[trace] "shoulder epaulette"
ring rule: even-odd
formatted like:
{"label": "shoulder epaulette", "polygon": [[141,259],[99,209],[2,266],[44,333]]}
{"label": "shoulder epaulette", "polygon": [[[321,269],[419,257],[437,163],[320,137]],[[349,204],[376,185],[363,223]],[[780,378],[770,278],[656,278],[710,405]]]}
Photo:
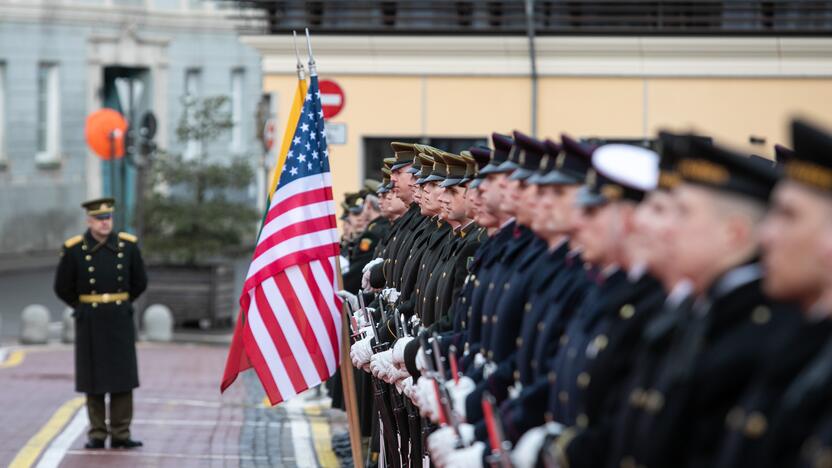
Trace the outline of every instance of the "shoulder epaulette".
{"label": "shoulder epaulette", "polygon": [[67,239],[64,243],[64,247],[66,248],[70,248],[79,243],[83,240],[83,236],[81,235],[77,235]]}
{"label": "shoulder epaulette", "polygon": [[128,241],[134,243],[138,242],[137,241],[137,237],[134,235],[124,232],[119,232],[118,237],[119,239]]}

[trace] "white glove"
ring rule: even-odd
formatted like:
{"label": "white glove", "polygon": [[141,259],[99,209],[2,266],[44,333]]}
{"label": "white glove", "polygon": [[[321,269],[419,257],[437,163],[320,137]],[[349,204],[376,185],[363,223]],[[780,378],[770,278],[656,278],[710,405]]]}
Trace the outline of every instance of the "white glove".
{"label": "white glove", "polygon": [[396,380],[395,385],[398,393],[403,395],[408,396],[409,388],[412,387],[412,377],[408,375],[409,376]]}
{"label": "white glove", "polygon": [[452,451],[439,465],[444,468],[481,468],[483,465],[483,456],[487,446],[482,442],[478,441],[470,446],[463,449]]}
{"label": "white glove", "polygon": [[387,377],[385,381],[391,384],[396,384],[399,382],[411,376],[407,371],[402,369],[398,369],[391,365],[387,373]]}
{"label": "white glove", "polygon": [[339,290],[336,294],[338,297],[347,302],[353,311],[358,311],[359,307],[359,304],[357,296],[345,290]]}
{"label": "white glove", "polygon": [[424,373],[427,369],[427,358],[425,354],[423,349],[420,347],[417,353],[415,360],[415,364],[420,373]]}
{"label": "white glove", "polygon": [[392,361],[394,365],[401,367],[404,365],[404,357],[403,355],[406,345],[414,339],[413,337],[405,337],[396,341],[393,348],[392,357]]}
{"label": "white glove", "polygon": [[350,263],[348,258],[344,256],[340,256],[339,258],[340,258],[339,262],[342,275],[344,275],[349,271],[349,267]]}
{"label": "white glove", "polygon": [[458,438],[452,426],[445,426],[435,431],[428,436],[428,446],[430,450],[431,456],[436,462],[443,460],[458,446],[460,441],[464,446],[474,441],[474,426],[467,424],[459,424],[460,433]]}
{"label": "white glove", "polygon": [[561,424],[552,422],[545,425],[536,427],[526,432],[519,440],[511,455],[512,464],[517,468],[532,468],[536,466],[540,451],[548,435],[558,435],[564,429]]}
{"label": "white glove", "polygon": [[374,290],[370,284],[370,279],[373,267],[374,267],[378,264],[383,262],[384,260],[380,258],[376,258],[365,265],[362,270],[362,274],[361,287],[363,291],[367,292],[371,292]]}
{"label": "white glove", "polygon": [[451,398],[454,412],[460,415],[464,420],[466,417],[466,402],[467,398],[476,387],[476,383],[471,378],[462,376],[459,380],[459,383],[456,383],[452,380],[446,383],[446,387],[449,391]]}
{"label": "white glove", "polygon": [[483,353],[477,353],[474,358],[474,365],[476,369],[480,369],[483,365],[487,363],[487,361],[483,355],[481,354]]}
{"label": "white glove", "polygon": [[382,290],[381,294],[382,298],[388,302],[393,303],[397,302],[400,295],[399,291],[394,288],[387,288]]}
{"label": "white glove", "polygon": [[352,345],[350,355],[352,361],[355,367],[360,368],[364,367],[370,360],[372,356],[372,337],[368,336]]}
{"label": "white glove", "polygon": [[375,265],[382,263],[385,260],[381,258],[375,258],[367,263],[362,269],[362,273],[366,273],[372,270]]}
{"label": "white glove", "polygon": [[420,415],[433,419],[434,415],[438,415],[438,402],[433,379],[422,376],[417,383],[418,388],[417,405],[420,410]]}
{"label": "white glove", "polygon": [[371,371],[375,377],[386,381],[385,379],[392,367],[392,350],[386,350],[372,356],[370,361]]}

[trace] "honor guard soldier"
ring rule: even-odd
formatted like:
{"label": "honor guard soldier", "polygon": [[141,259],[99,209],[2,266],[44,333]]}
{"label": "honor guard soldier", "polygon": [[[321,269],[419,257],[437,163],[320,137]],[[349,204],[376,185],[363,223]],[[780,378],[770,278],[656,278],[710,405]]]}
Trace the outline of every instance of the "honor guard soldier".
{"label": "honor guard soldier", "polygon": [[804,320],[799,329],[776,348],[741,399],[726,416],[721,450],[713,467],[778,467],[783,466],[828,467],[832,461],[832,438],[829,396],[832,385],[830,362],[832,358],[832,293],[830,253],[832,249],[832,136],[807,122],[797,121],[792,124],[793,152],[783,147],[775,147],[783,176],[772,196],[772,205],[762,228],[763,262],[765,271],[764,290],[772,298],[797,303]]}
{"label": "honor guard soldier", "polygon": [[[75,351],[76,391],[85,393],[90,426],[86,449],[103,449],[109,435],[111,448],[138,448],[143,444],[131,438],[130,427],[133,411],[132,389],[139,387],[135,342],[136,336],[132,303],[147,287],[147,277],[136,237],[127,233],[112,233],[113,198],[102,198],[83,203],[82,207],[86,210],[88,230],[83,234],[68,239],[64,244],[55,277],[54,289],[58,297],[73,309],[76,330]],[[105,397],[110,394],[109,417],[109,429],[106,422]]]}
{"label": "honor guard soldier", "polygon": [[[661,314],[678,317],[674,325],[645,339],[646,356],[637,358],[624,391],[625,406],[620,410],[615,423],[606,466],[627,467],[643,466],[658,467],[712,466],[721,431],[732,407],[760,368],[767,365],[767,356],[775,343],[792,333],[796,324],[793,315],[766,297],[762,291],[762,270],[759,261],[759,229],[771,191],[777,180],[777,174],[771,164],[731,152],[692,136],[677,138],[679,159],[676,170],[682,181],[672,190],[677,210],[675,235],[672,240],[674,265],[680,277],[688,284],[689,298]],[[750,424],[755,432],[762,429],[759,418]]]}

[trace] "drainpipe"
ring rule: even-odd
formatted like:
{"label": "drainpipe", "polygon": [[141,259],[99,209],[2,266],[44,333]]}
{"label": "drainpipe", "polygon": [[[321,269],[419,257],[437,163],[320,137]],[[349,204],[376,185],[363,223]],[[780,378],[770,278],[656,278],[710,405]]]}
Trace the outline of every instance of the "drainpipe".
{"label": "drainpipe", "polygon": [[531,68],[531,107],[531,135],[536,138],[537,136],[538,79],[536,62],[535,41],[534,16],[534,0],[526,0],[525,2],[527,35],[529,44],[528,48]]}

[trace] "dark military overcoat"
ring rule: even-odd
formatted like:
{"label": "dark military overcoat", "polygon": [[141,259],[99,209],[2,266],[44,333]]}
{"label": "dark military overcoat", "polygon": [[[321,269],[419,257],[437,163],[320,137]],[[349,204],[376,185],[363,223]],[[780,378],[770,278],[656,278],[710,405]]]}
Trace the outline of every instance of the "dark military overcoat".
{"label": "dark military overcoat", "polygon": [[[54,289],[59,298],[74,309],[75,331],[75,357],[76,391],[90,394],[118,393],[131,390],[139,386],[135,343],[136,335],[132,303],[147,287],[147,277],[142,257],[134,236],[124,233],[113,233],[100,245],[88,231],[82,236],[77,236],[65,242],[55,277]],[[127,293],[127,300],[82,303],[80,295],[99,295]]]}

